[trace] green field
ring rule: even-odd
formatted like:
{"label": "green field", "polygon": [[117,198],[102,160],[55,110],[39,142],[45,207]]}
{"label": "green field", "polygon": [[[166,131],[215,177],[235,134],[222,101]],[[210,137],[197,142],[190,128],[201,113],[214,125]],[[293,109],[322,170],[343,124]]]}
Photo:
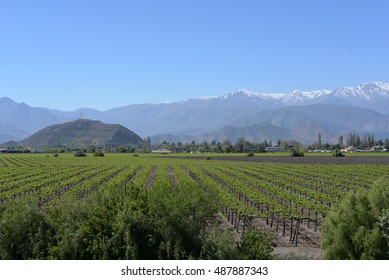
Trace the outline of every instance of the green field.
{"label": "green field", "polygon": [[[170,209],[168,203],[175,203],[186,209],[181,212],[184,217],[179,217],[180,213],[174,213],[173,218],[189,220],[201,215],[204,229],[208,227],[209,216],[202,216],[200,204],[204,201],[212,202],[213,213],[207,215],[216,215],[227,225],[234,230],[238,241],[243,232],[251,228],[260,227],[271,228],[279,241],[284,245],[293,244],[298,246],[319,247],[319,238],[317,230],[331,207],[339,201],[346,193],[368,188],[380,177],[389,176],[389,165],[348,164],[344,165],[320,164],[320,156],[317,164],[287,164],[237,161],[233,160],[205,160],[216,155],[199,155],[195,158],[177,156],[163,156],[120,154],[107,154],[103,157],[75,157],[70,154],[60,154],[57,158],[50,154],[0,154],[0,199],[3,211],[18,201],[31,196],[40,209],[48,211],[70,201],[86,201],[90,198],[97,199],[96,194],[104,190],[126,194],[115,199],[131,199],[135,205],[141,191],[147,202],[154,201],[152,205],[146,206],[157,213]],[[97,256],[85,255],[84,258],[100,258]],[[137,195],[126,196],[136,189]],[[66,258],[66,254],[60,256],[53,254],[58,258]],[[123,206],[111,206],[118,209]],[[133,259],[140,256],[133,254]],[[189,258],[183,254],[181,258]]]}

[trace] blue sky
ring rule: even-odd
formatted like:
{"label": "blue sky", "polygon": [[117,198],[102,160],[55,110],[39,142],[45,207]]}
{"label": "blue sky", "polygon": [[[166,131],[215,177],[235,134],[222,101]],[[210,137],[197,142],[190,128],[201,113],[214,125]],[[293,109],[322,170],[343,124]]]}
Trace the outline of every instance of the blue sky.
{"label": "blue sky", "polygon": [[243,88],[258,92],[285,93],[295,90],[334,89],[341,86],[353,86],[370,81],[380,81],[389,82],[389,2],[372,0],[366,1],[317,1],[181,0],[163,0],[124,1],[112,0],[14,1],[0,0],[0,97],[5,96],[30,105],[70,110],[82,107],[90,107],[102,110],[130,104],[181,100],[195,97],[219,95]]}

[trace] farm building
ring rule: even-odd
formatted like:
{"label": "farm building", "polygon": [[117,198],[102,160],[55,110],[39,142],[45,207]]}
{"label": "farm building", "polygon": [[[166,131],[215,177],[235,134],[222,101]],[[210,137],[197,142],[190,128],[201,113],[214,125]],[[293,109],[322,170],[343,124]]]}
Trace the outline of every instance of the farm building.
{"label": "farm building", "polygon": [[265,150],[267,152],[280,152],[281,148],[280,150],[280,147],[266,147]]}
{"label": "farm building", "polygon": [[160,149],[156,150],[152,150],[151,153],[162,154],[168,154],[172,153],[172,151],[165,149]]}
{"label": "farm building", "polygon": [[354,152],[355,151],[355,147],[351,146],[350,147],[342,149],[341,152],[350,153]]}

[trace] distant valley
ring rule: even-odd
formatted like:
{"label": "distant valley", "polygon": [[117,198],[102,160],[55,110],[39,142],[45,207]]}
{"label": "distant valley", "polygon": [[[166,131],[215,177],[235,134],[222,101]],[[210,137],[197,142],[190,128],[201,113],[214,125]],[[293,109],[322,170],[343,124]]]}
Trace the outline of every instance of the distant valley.
{"label": "distant valley", "polygon": [[334,90],[318,90],[309,92],[295,91],[285,94],[256,93],[246,90],[240,90],[220,96],[197,98],[176,102],[157,104],[143,104],[129,105],[104,111],[100,111],[89,108],[78,109],[72,112],[66,112],[54,109],[32,107],[24,103],[18,103],[7,97],[0,98],[0,144],[12,140],[21,140],[26,138],[39,130],[48,126],[76,120],[82,118],[97,120],[112,124],[120,124],[144,138],[151,137],[153,143],[165,141],[171,142],[210,141],[214,140],[221,141],[228,139],[234,143],[240,136],[252,141],[261,141],[270,139],[297,140],[301,142],[310,144],[316,140],[319,132],[322,136],[322,142],[336,142],[338,136],[347,134],[351,132],[359,134],[373,134],[377,137],[389,137],[389,84],[380,82],[364,83],[356,87],[345,87]]}

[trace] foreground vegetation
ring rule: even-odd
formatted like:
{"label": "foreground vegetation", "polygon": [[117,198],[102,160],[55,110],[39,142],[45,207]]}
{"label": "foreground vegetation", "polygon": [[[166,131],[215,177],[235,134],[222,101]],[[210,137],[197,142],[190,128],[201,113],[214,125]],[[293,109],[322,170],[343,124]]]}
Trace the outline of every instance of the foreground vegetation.
{"label": "foreground vegetation", "polygon": [[[347,198],[349,193],[358,193],[369,189],[379,177],[388,176],[388,167],[384,165],[310,165],[206,160],[207,156],[197,159],[105,154],[105,157],[78,157],[63,154],[57,155],[0,155],[0,258],[5,259],[265,259],[272,258],[273,237],[282,238],[295,246],[305,245],[320,246],[317,231],[327,216],[331,217],[342,200]],[[385,224],[385,214],[372,221]],[[353,258],[349,255],[338,257],[325,253],[326,258]],[[262,230],[263,226],[271,229],[273,233]]]}
{"label": "foreground vegetation", "polygon": [[345,198],[331,210],[323,225],[322,230],[323,238],[322,243],[324,250],[324,257],[328,259],[363,259],[367,260],[382,259],[389,259],[389,181],[382,179],[375,182],[372,188],[368,190],[364,189],[359,190],[355,193],[347,194]]}
{"label": "foreground vegetation", "polygon": [[[231,231],[216,232],[217,223],[215,219],[216,205],[211,195],[200,189],[162,185],[156,186],[149,193],[142,187],[132,184],[128,186],[113,186],[113,188],[98,191],[84,200],[70,197],[55,202],[49,207],[39,207],[34,199],[25,199],[14,201],[3,210],[0,231],[0,259],[7,259],[198,259],[230,259],[271,258],[272,242],[267,232],[253,229],[245,234],[240,247],[235,246]],[[261,250],[253,251],[258,246]],[[189,201],[186,196],[192,197]]]}

